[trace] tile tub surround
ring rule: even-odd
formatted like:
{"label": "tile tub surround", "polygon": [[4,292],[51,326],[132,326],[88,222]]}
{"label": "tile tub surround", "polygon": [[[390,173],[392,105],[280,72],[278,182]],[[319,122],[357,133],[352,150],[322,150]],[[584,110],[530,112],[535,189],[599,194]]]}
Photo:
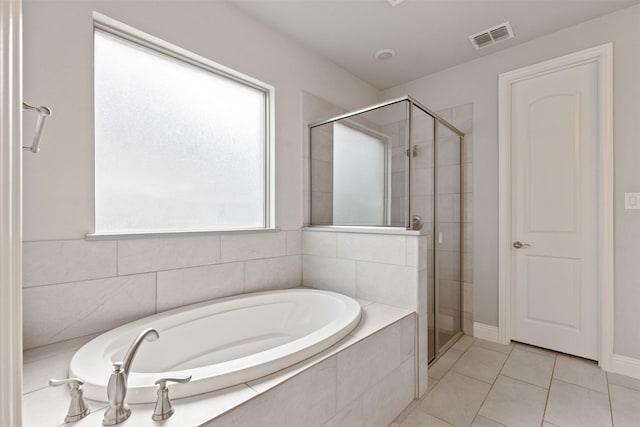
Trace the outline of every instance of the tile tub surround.
{"label": "tile tub surround", "polygon": [[[414,399],[415,385],[415,314],[407,310],[368,301],[359,301],[363,307],[363,316],[359,325],[344,339],[332,347],[302,362],[268,376],[222,390],[173,401],[176,412],[164,425],[185,427],[198,425],[219,426],[289,425],[294,426],[386,426]],[[63,426],[100,426],[105,404],[89,401],[92,413],[80,422],[68,424],[62,423],[69,402],[68,389],[47,387],[47,380],[52,374],[62,376],[74,351],[91,337],[87,337],[26,351],[24,357],[24,370],[25,394],[23,400],[24,427]],[[132,415],[128,423],[139,427],[159,425],[151,420],[154,404],[131,405]]]}
{"label": "tile tub surround", "polygon": [[495,426],[512,427],[541,426],[620,427],[637,427],[640,419],[640,380],[604,372],[594,362],[514,342],[507,346],[464,336],[433,365],[429,372],[429,391],[421,400],[415,401],[405,409],[391,426],[398,427],[469,427]]}
{"label": "tile tub surround", "polygon": [[419,395],[423,394],[427,388],[427,305],[426,258],[428,237],[418,235],[412,231],[399,230],[399,234],[376,234],[372,228],[367,232],[356,232],[352,230],[330,229],[315,229],[311,227],[302,230],[303,285],[315,288],[329,290],[355,297],[403,308],[417,313],[418,331],[417,335],[418,349],[418,361]]}
{"label": "tile tub surround", "polygon": [[24,348],[28,349],[107,330],[140,318],[180,306],[242,293],[296,287],[302,283],[301,234],[299,230],[282,231],[242,232],[181,237],[143,238],[102,241],[70,240],[24,242],[24,275],[23,290],[24,312]]}

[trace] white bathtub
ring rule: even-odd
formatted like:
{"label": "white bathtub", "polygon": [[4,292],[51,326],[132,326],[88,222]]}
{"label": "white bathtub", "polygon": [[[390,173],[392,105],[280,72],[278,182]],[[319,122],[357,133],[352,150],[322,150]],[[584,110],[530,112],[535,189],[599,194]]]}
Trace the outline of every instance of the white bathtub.
{"label": "white bathtub", "polygon": [[172,398],[186,397],[246,382],[269,374],[303,360],[336,343],[350,332],[360,321],[360,305],[353,299],[337,293],[308,289],[295,289],[248,294],[201,303],[169,311],[133,322],[107,332],[95,338],[76,352],[70,363],[70,376],[82,378],[85,382],[84,390],[87,398],[100,401],[107,401],[106,387],[114,362],[120,361],[139,332],[148,327],[157,328],[160,340],[152,342],[143,342],[131,366],[126,399],[127,403],[148,403],[157,400],[155,380],[165,377],[193,376],[190,383],[170,385]]}

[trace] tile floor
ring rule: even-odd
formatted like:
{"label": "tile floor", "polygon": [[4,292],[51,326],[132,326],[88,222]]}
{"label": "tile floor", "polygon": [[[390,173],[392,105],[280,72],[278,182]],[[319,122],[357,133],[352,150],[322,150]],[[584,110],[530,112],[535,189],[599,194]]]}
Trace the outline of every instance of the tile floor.
{"label": "tile floor", "polygon": [[464,336],[429,369],[429,388],[427,393],[420,401],[415,400],[389,427],[526,427],[530,426],[547,427],[640,427],[640,380],[601,371],[594,362],[518,343],[503,345]]}

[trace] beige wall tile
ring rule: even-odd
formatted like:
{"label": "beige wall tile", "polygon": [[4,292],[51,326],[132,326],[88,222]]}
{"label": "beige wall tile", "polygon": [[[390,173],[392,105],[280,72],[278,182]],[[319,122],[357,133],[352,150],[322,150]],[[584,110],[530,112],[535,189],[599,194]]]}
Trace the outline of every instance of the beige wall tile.
{"label": "beige wall tile", "polygon": [[77,281],[109,277],[117,275],[116,256],[116,241],[89,242],[84,240],[57,240],[57,241],[23,242],[23,286],[26,287]]}
{"label": "beige wall tile", "polygon": [[230,262],[284,256],[286,253],[286,233],[282,232],[261,232],[263,233],[231,234],[221,236],[221,262]]}
{"label": "beige wall tile", "polygon": [[24,345],[26,349],[106,330],[155,313],[155,299],[156,285],[154,273],[143,274],[54,285],[26,288],[23,292],[24,318],[23,322],[24,332]]}
{"label": "beige wall tile", "polygon": [[245,288],[244,283],[244,263],[228,263],[216,265],[164,271],[157,273],[157,310],[160,312],[185,305],[243,293]]}
{"label": "beige wall tile", "polygon": [[117,241],[118,249],[118,274],[123,275],[136,273],[156,271],[216,264],[220,262],[220,236],[195,236],[193,237],[177,237],[134,239],[121,240]]}

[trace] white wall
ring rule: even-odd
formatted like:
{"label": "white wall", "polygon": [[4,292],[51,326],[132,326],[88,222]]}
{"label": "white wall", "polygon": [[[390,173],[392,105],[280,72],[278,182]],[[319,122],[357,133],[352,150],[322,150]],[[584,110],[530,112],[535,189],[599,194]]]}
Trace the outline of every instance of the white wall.
{"label": "white wall", "polygon": [[473,151],[474,181],[474,316],[476,322],[497,326],[498,315],[498,74],[555,57],[609,42],[614,42],[614,115],[615,173],[615,298],[616,304],[615,353],[640,358],[640,218],[640,211],[624,211],[624,192],[640,191],[640,144],[637,139],[640,134],[640,37],[640,6],[635,6],[560,31],[514,47],[384,91],[381,98],[386,99],[408,93],[435,110],[470,102],[474,102],[474,147]]}
{"label": "white wall", "polygon": [[[25,348],[33,347],[105,330],[138,318],[177,306],[244,292],[298,286],[302,282],[299,227],[302,223],[302,130],[308,122],[302,113],[303,92],[319,93],[332,103],[352,109],[376,102],[379,92],[329,61],[295,44],[224,2],[182,1],[147,2],[24,1],[24,98],[30,103],[52,107],[53,115],[46,124],[40,154],[24,156],[24,324]],[[93,11],[99,12],[274,86],[276,93],[276,225],[285,231],[91,242],[82,239],[93,230]],[[25,119],[25,139],[31,138],[34,124]]]}
{"label": "white wall", "polygon": [[[88,1],[24,1],[24,97],[28,102],[52,107],[53,114],[44,131],[41,154],[25,156],[24,197],[24,237],[26,241],[80,238],[93,230],[93,64],[92,11],[97,11],[215,61],[275,86],[276,92],[276,223],[283,229],[298,228],[302,222],[300,143],[301,116],[300,109],[301,90],[321,94],[325,99],[349,109],[377,102],[378,91],[324,58],[309,51],[269,29],[225,2],[177,1],[148,2],[141,1],[94,2]],[[27,120],[25,138],[31,137],[33,124]]]}

